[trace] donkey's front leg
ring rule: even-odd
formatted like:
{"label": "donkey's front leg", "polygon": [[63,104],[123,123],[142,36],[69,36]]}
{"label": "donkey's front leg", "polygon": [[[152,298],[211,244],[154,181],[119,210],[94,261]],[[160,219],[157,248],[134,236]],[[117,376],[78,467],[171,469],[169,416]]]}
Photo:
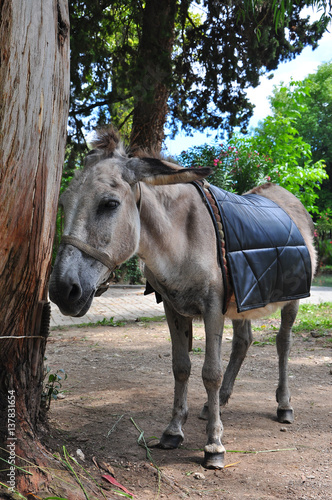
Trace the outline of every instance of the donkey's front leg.
{"label": "donkey's front leg", "polygon": [[[233,334],[232,351],[228,365],[224,375],[220,392],[220,406],[225,407],[233,391],[234,383],[237,375],[246,356],[248,349],[252,342],[251,320],[233,320]],[[205,403],[199,417],[200,419],[207,420],[208,416],[208,404]]]}
{"label": "donkey's front leg", "polygon": [[277,349],[279,360],[279,382],[276,394],[276,398],[278,403],[277,416],[279,422],[284,423],[292,423],[294,420],[294,411],[290,404],[291,398],[288,383],[288,360],[292,342],[292,334],[291,330],[297,314],[299,306],[299,299],[286,304],[281,311],[281,325],[276,339]]}
{"label": "donkey's front leg", "polygon": [[175,382],[173,411],[171,422],[165,430],[160,441],[160,446],[167,449],[176,448],[181,444],[184,438],[182,427],[186,421],[188,413],[187,400],[188,379],[190,375],[191,365],[189,354],[189,346],[191,345],[192,329],[192,319],[181,315],[176,312],[170,304],[164,301],[164,306],[167,320],[170,331],[172,343],[172,359],[173,371]]}
{"label": "donkey's front leg", "polygon": [[205,322],[206,338],[206,350],[205,359],[202,371],[203,382],[207,392],[208,402],[207,443],[204,449],[205,453],[203,467],[211,469],[219,469],[224,467],[224,459],[225,449],[221,442],[222,432],[222,424],[220,416],[219,403],[219,392],[222,380],[222,362],[221,349],[224,317],[218,310],[215,315],[210,314],[204,318]]}

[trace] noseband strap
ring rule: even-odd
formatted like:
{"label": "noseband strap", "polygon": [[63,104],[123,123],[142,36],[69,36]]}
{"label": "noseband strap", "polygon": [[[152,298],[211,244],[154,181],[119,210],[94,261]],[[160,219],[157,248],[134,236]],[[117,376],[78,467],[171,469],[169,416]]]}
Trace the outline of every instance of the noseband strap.
{"label": "noseband strap", "polygon": [[99,250],[84,242],[75,237],[68,235],[63,235],[61,241],[62,244],[68,244],[73,246],[77,248],[86,254],[92,257],[100,262],[113,271],[115,267],[114,264],[108,254]]}

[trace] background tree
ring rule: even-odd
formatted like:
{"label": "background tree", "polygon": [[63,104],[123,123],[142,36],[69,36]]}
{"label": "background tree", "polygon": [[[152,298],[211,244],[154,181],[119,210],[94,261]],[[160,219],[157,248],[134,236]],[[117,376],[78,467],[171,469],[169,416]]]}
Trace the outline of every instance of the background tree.
{"label": "background tree", "polygon": [[300,12],[304,6],[312,4],[312,0],[302,0],[298,2],[280,2],[288,8],[275,12],[276,3],[272,0],[254,3],[243,0],[236,0],[232,3],[203,0],[194,15],[193,2],[188,0],[154,0],[121,2],[106,0],[97,3],[78,0],[69,0],[72,30],[71,100],[69,145],[72,163],[78,148],[84,149],[83,128],[112,121],[119,129],[128,124],[127,135],[132,130],[131,143],[139,146],[160,149],[166,117],[174,134],[181,127],[187,131],[211,127],[223,132],[239,125],[245,128],[254,108],[246,97],[246,88],[258,85],[261,72],[274,70],[281,61],[294,58],[307,44],[315,48],[326,28],[329,18],[324,12],[320,21],[310,23],[309,19],[301,19]]}
{"label": "background tree", "polygon": [[[47,299],[47,286],[55,225],[55,218],[64,156],[69,100],[69,21],[67,0],[0,0],[0,9],[0,242],[0,455],[19,465],[29,469],[27,462],[19,462],[18,456],[40,465],[47,464],[47,456],[39,440],[38,429],[40,414],[40,402],[44,372],[43,366],[48,328],[49,313]],[[36,492],[41,476],[46,482],[46,475],[35,470],[33,476],[20,474],[15,469],[11,477],[16,476],[14,483],[21,493]],[[8,486],[8,470],[2,474],[1,480]],[[1,469],[11,469],[2,463]]]}
{"label": "background tree", "polygon": [[268,173],[270,180],[281,185],[299,197],[309,212],[313,215],[319,211],[317,204],[319,196],[317,191],[320,190],[323,180],[328,178],[325,168],[324,159],[319,159],[314,162],[312,158],[312,149],[310,143],[306,142],[298,130],[298,124],[302,119],[302,115],[307,108],[305,101],[309,94],[308,88],[301,82],[292,82],[287,86],[281,85],[275,89],[271,99],[272,113],[264,119],[254,131],[253,140],[254,148],[262,154],[268,155],[273,161]]}
{"label": "background tree", "polygon": [[[277,111],[282,117],[293,107],[294,111],[292,117],[293,126],[297,130],[298,140],[306,142],[310,147],[313,163],[321,159],[325,162],[328,178],[320,181],[321,190],[315,203],[320,211],[315,216],[318,255],[322,265],[332,265],[332,246],[331,242],[332,232],[332,107],[332,61],[319,66],[316,72],[308,75],[303,81],[293,85],[282,88],[276,88],[271,99],[272,108],[275,115]],[[300,97],[301,102],[294,110],[294,98],[296,94]]]}
{"label": "background tree", "polygon": [[328,177],[325,168],[324,160],[320,159],[314,162],[312,158],[311,145],[304,140],[298,132],[297,125],[302,119],[302,114],[307,108],[305,101],[309,95],[309,89],[301,82],[292,81],[289,86],[281,85],[275,88],[271,98],[272,108],[272,114],[267,116],[251,134],[246,136],[235,135],[225,144],[209,146],[196,147],[178,156],[179,163],[185,166],[214,166],[214,173],[209,180],[213,183],[225,189],[232,190],[240,194],[268,180],[283,186],[298,197],[312,215],[318,214],[317,204],[322,181]]}
{"label": "background tree", "polygon": [[[302,102],[303,106],[301,112],[294,116],[294,124],[300,136],[311,146],[312,158],[314,162],[320,159],[324,160],[329,178],[323,182],[319,202],[319,206],[321,210],[328,207],[332,208],[332,61],[319,66],[315,73],[309,74],[301,83],[302,88],[306,90],[303,93]],[[291,104],[290,97],[286,93],[282,93],[276,88],[271,100],[271,103],[274,108]]]}

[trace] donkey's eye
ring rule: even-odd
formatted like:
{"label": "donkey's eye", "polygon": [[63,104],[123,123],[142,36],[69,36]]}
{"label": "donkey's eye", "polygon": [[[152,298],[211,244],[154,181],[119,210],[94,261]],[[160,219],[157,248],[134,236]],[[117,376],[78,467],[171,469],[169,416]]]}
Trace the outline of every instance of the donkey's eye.
{"label": "donkey's eye", "polygon": [[115,210],[119,205],[120,204],[119,201],[112,199],[104,199],[100,201],[100,202],[97,209],[97,214],[100,215],[109,213]]}

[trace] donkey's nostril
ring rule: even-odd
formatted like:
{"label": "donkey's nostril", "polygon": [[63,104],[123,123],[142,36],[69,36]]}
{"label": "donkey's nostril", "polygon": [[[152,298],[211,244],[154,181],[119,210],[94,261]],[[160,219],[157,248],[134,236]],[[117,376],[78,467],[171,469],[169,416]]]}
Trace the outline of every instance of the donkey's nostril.
{"label": "donkey's nostril", "polygon": [[82,294],[82,290],[79,284],[77,283],[73,283],[72,282],[71,287],[69,290],[68,296],[68,300],[71,302],[75,302],[80,299],[80,298]]}

